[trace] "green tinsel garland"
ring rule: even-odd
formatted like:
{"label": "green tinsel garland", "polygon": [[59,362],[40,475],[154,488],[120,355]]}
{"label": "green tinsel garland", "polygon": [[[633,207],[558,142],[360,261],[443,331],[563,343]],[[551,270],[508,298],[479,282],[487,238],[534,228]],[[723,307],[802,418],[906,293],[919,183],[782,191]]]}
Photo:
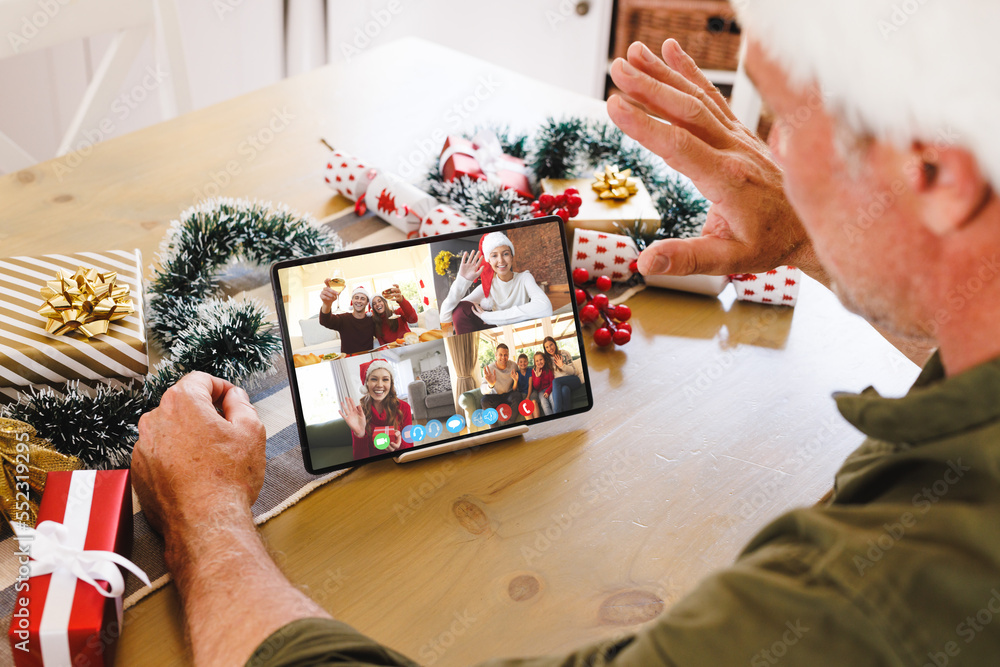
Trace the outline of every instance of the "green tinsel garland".
{"label": "green tinsel garland", "polygon": [[[602,121],[572,117],[560,120],[548,119],[533,136],[512,132],[508,127],[490,127],[482,128],[496,134],[506,154],[525,159],[535,187],[540,178],[570,179],[586,176],[601,166],[613,163],[632,170],[634,175],[641,179],[651,194],[661,218],[661,225],[655,234],[642,235],[638,240],[648,243],[660,238],[681,238],[699,235],[709,204],[687,179],[665,166],[663,160],[628,137],[615,126]],[[530,216],[530,209],[513,193],[497,184],[465,177],[445,182],[435,160],[426,177],[426,188],[436,198],[450,205],[467,217],[483,225],[492,225]],[[638,230],[622,221],[632,235]]]}
{"label": "green tinsel garland", "polygon": [[281,352],[281,340],[268,321],[268,307],[256,300],[236,301],[222,296],[218,279],[228,264],[239,261],[262,267],[281,260],[332,252],[343,247],[339,238],[307,217],[300,217],[284,207],[239,200],[224,199],[211,201],[184,212],[179,220],[172,222],[157,259],[159,264],[148,291],[148,321],[151,342],[160,343],[165,359],[150,373],[142,387],[118,388],[103,384],[88,394],[73,382],[62,396],[46,388],[23,394],[19,402],[4,409],[7,415],[31,424],[61,452],[79,457],[91,469],[128,467],[136,438],[139,415],[157,406],[164,392],[188,371],[203,371],[245,386],[273,371],[274,356]]}

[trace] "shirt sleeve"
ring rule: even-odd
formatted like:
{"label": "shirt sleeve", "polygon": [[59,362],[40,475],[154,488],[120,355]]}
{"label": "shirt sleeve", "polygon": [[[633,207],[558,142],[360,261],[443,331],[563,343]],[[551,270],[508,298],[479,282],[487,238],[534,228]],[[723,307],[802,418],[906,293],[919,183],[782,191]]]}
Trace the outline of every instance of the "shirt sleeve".
{"label": "shirt sleeve", "polygon": [[[732,665],[770,667],[779,663],[791,665],[850,665],[854,667],[874,667],[881,665],[921,664],[920,656],[904,650],[906,637],[896,637],[890,629],[890,621],[873,612],[863,599],[856,599],[819,565],[825,554],[819,549],[786,540],[763,547],[729,568],[712,575],[660,617],[637,632],[594,643],[567,654],[546,657],[494,659],[481,663],[479,667],[630,667]],[[286,665],[386,665],[410,667],[416,663],[336,621],[311,618],[284,626],[258,648],[248,665],[255,667],[276,667]],[[266,651],[269,642],[278,648]],[[267,652],[268,660],[257,658]]]}
{"label": "shirt sleeve", "polygon": [[[473,283],[458,275],[454,280],[445,299],[440,305],[440,314],[442,322],[452,322],[452,314],[457,305],[466,296]],[[481,286],[479,286],[480,294],[479,298],[482,299]]]}
{"label": "shirt sleeve", "polygon": [[487,324],[498,326],[551,316],[553,312],[551,302],[528,271],[525,271],[520,278],[524,283],[529,296],[528,303],[497,311],[484,311],[480,317]]}
{"label": "shirt sleeve", "polygon": [[418,315],[412,304],[403,297],[400,302],[400,308],[396,309],[395,313],[403,318],[407,323],[412,324],[416,323],[418,320]]}

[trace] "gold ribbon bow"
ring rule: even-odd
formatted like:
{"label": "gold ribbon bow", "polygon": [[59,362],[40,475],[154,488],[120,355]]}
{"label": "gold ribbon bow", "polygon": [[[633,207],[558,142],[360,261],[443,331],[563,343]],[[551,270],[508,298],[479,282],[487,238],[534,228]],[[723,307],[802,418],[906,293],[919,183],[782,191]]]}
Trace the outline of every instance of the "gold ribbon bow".
{"label": "gold ribbon bow", "polygon": [[45,302],[38,312],[48,319],[46,332],[59,335],[75,330],[87,338],[108,332],[111,322],[119,320],[134,312],[129,286],[117,284],[117,272],[100,272],[95,269],[81,266],[74,274],[64,270],[57,271],[56,280],[48,281],[40,291]]}
{"label": "gold ribbon bow", "polygon": [[606,166],[604,171],[595,172],[595,180],[592,184],[592,189],[597,192],[599,200],[626,200],[637,192],[638,187],[637,179],[631,177],[632,169],[619,170],[617,166]]}
{"label": "gold ribbon bow", "polygon": [[0,418],[0,459],[2,463],[3,473],[0,477],[0,511],[8,522],[15,521],[32,526],[36,523],[39,502],[48,472],[82,469],[82,462],[75,457],[65,455],[53,449],[51,443],[38,437],[35,429],[27,423],[7,418]]}

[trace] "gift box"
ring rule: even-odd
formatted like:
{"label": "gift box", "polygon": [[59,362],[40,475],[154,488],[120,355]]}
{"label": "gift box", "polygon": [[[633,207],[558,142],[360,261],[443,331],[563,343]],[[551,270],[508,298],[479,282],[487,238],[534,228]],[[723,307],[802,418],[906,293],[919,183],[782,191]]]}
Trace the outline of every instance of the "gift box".
{"label": "gift box", "polygon": [[[148,371],[147,343],[144,325],[140,252],[111,250],[99,253],[84,252],[64,255],[20,256],[0,260],[0,381],[0,402],[8,402],[31,386],[59,388],[72,380],[94,383],[105,380],[131,382],[145,377]],[[90,319],[82,313],[70,318],[71,307],[84,297],[96,304],[91,320],[81,326],[96,331],[107,325],[107,332],[87,337],[65,319],[82,322]],[[130,288],[127,297],[119,297],[109,314],[102,314],[101,310],[109,297],[121,294],[123,286]],[[84,289],[72,277],[82,268],[89,270],[81,274],[86,281]],[[131,313],[119,320],[124,302],[131,301]],[[69,290],[70,304],[59,301],[65,297],[64,289]]]}
{"label": "gift box", "polygon": [[578,215],[566,221],[567,230],[587,229],[607,233],[620,233],[620,228],[614,224],[630,227],[637,221],[641,223],[643,234],[654,234],[661,225],[661,218],[648,191],[639,179],[634,179],[636,192],[625,199],[601,199],[599,193],[592,188],[595,178],[586,179],[541,179],[542,192],[557,195],[570,188],[576,188],[582,200]]}
{"label": "gift box", "polygon": [[9,637],[15,666],[22,667],[85,665],[100,666],[113,664],[116,640],[120,634],[124,581],[119,565],[134,572],[148,585],[146,575],[127,559],[131,552],[133,528],[132,501],[129,470],[49,472],[35,530],[25,527],[16,528],[22,553],[29,552],[32,559],[27,563],[29,577],[22,579],[10,624]]}
{"label": "gift box", "polygon": [[524,160],[503,153],[499,140],[495,135],[487,133],[479,133],[471,140],[455,136],[447,136],[439,160],[439,169],[445,180],[450,181],[462,176],[467,176],[474,179],[494,181],[506,188],[512,189],[528,200],[534,199]]}

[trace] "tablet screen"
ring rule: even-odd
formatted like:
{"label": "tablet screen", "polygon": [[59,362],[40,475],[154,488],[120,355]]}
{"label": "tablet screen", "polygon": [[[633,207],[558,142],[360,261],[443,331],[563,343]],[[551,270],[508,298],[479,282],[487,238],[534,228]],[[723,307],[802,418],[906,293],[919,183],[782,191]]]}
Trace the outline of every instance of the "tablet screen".
{"label": "tablet screen", "polygon": [[592,400],[563,223],[555,216],[277,263],[271,273],[305,467],[313,473],[330,471],[500,429],[576,414],[590,409]]}

